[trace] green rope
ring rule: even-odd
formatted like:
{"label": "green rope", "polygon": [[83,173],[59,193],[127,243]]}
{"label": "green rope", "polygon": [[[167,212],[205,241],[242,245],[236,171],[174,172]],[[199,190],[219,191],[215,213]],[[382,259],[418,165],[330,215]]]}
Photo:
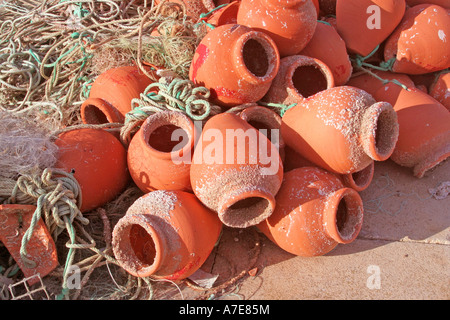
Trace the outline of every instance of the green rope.
{"label": "green rope", "polygon": [[290,109],[298,105],[296,104],[298,103],[294,103],[290,105],[281,104],[275,103],[271,103],[260,101],[259,100],[258,104],[266,107],[270,108],[276,112],[282,117],[283,117],[286,112]]}

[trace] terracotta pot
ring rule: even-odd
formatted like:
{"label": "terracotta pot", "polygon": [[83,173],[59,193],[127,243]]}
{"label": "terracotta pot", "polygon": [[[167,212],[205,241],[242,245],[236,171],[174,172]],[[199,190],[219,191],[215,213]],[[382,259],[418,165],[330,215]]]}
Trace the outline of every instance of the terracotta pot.
{"label": "terracotta pot", "polygon": [[307,44],[313,36],[317,21],[317,12],[312,0],[242,0],[239,10],[237,20],[238,23],[266,33],[274,40],[278,48],[281,57],[284,57],[298,54]]}
{"label": "terracotta pot", "polygon": [[430,86],[429,94],[448,109],[450,112],[450,72],[445,72],[447,73],[440,74],[437,79],[437,81]]}
{"label": "terracotta pot", "polygon": [[391,158],[395,162],[400,165],[413,168],[414,175],[419,178],[423,177],[426,172],[446,159],[450,154],[450,113],[444,106],[427,94],[415,88],[411,88],[406,90],[395,84],[390,83],[377,91],[374,96],[377,100],[390,102],[397,113],[400,130],[397,144]]}
{"label": "terracotta pot", "polygon": [[407,5],[411,7],[422,4],[433,4],[438,5],[444,8],[449,9],[450,9],[450,4],[448,0],[406,0]]}
{"label": "terracotta pot", "polygon": [[191,166],[191,182],[193,190],[198,199],[209,208],[217,212],[220,219],[224,224],[231,227],[244,228],[257,224],[272,214],[275,207],[274,197],[280,187],[283,175],[283,166],[278,151],[264,135],[238,116],[230,113],[223,113],[210,118],[206,123],[194,152],[193,162]]}
{"label": "terracotta pot", "polygon": [[323,23],[318,23],[313,37],[306,47],[299,54],[315,58],[326,64],[332,72],[334,79],[335,85],[338,86],[344,85],[349,79],[352,74],[353,68],[347,51],[346,44],[337,32],[335,28],[330,25]]}
{"label": "terracotta pot", "polygon": [[402,21],[386,42],[384,52],[384,57],[385,61],[395,60],[392,66],[392,71],[397,73],[416,74],[422,74],[442,70],[450,67],[450,41],[447,36],[450,35],[450,14],[448,10],[436,5],[424,4],[407,9]]}
{"label": "terracotta pot", "polygon": [[278,150],[282,162],[284,162],[285,154],[285,144],[280,132],[281,122],[281,117],[276,113],[268,108],[261,106],[253,106],[248,108],[247,108],[240,112],[239,116],[249,124],[256,129],[261,131],[272,143]]}
{"label": "terracotta pot", "polygon": [[286,105],[290,105],[296,103],[300,103],[305,99],[321,91],[332,88],[335,84],[332,72],[326,64],[315,58],[299,55],[294,56],[286,57],[281,59],[279,70],[269,90],[262,100],[271,103],[278,103]]}
{"label": "terracotta pot", "polygon": [[137,66],[127,66],[110,69],[99,75],[91,87],[88,100],[87,98],[81,106],[81,118],[83,123],[88,124],[119,123],[123,123],[125,115],[131,110],[131,101],[135,98],[139,98],[140,95],[153,81],[146,76]]}
{"label": "terracotta pot", "polygon": [[360,171],[368,166],[372,160],[381,161],[388,159],[393,152],[398,136],[398,129],[397,115],[391,105],[385,102],[377,102],[366,92],[358,88],[347,86],[341,86],[322,91],[298,105],[288,110],[282,118],[281,133],[286,144],[316,165],[329,171],[342,174],[348,174]]}
{"label": "terracotta pot", "polygon": [[114,227],[112,244],[115,257],[123,268],[129,273],[138,277],[150,277],[177,280],[185,279],[197,271],[209,256],[220,236],[222,225],[215,213],[205,208],[193,194],[180,191],[172,191],[158,190],[149,193],[136,200],[129,208],[125,216],[120,219]]}
{"label": "terracotta pot", "polygon": [[190,80],[199,85],[208,88],[211,92],[210,100],[216,104],[227,107],[256,102],[260,100],[267,92],[278,71],[280,59],[276,45],[270,37],[263,33],[255,31],[247,27],[235,24],[228,24],[213,29],[204,37],[196,49],[190,69]]}
{"label": "terracotta pot", "polygon": [[132,178],[136,184],[143,192],[147,192],[161,189],[168,190],[174,190],[191,191],[190,178],[190,164],[196,138],[196,132],[192,120],[181,112],[171,111],[165,111],[156,113],[148,117],[139,130],[133,137],[130,143],[127,156],[128,162],[128,167]]}
{"label": "terracotta pot", "polygon": [[[205,21],[211,26],[215,28],[222,25],[231,24],[237,24],[237,16],[239,8],[240,2],[236,0],[228,2],[228,1],[211,8],[210,11],[213,10],[211,14],[205,18]],[[216,8],[221,5],[226,5],[218,9]],[[213,5],[214,5],[214,2],[210,1]],[[209,27],[207,30],[210,31]]]}
{"label": "terracotta pot", "polygon": [[[348,86],[353,86],[361,89],[365,91],[374,96],[378,90],[384,87],[385,83],[381,81],[375,77],[367,73],[362,73],[362,74],[352,77],[347,83]],[[388,71],[384,71],[372,70],[374,74],[384,80],[391,81],[395,80],[409,88],[414,88],[415,84],[409,76],[404,74],[399,74]]]}
{"label": "terracotta pot", "polygon": [[[353,189],[359,192],[366,190],[370,185],[373,179],[374,173],[374,162],[373,159],[367,167],[353,173],[338,175],[342,181],[345,186]],[[284,164],[285,173],[295,169],[303,167],[316,167],[316,165],[310,161],[306,159],[301,155],[289,147],[285,147],[286,156]]]}
{"label": "terracotta pot", "polygon": [[336,1],[336,14],[337,30],[347,45],[348,50],[352,53],[358,54],[364,57],[368,55],[379,45],[387,39],[400,22],[405,12],[405,0],[346,0],[346,1]]}
{"label": "terracotta pot", "polygon": [[320,168],[304,167],[286,173],[282,185],[276,197],[277,205],[275,212],[258,227],[267,237],[284,250],[295,255],[308,257],[323,255],[331,251],[339,244],[347,244],[353,242],[359,234],[363,220],[363,204],[361,198],[355,190],[344,187],[338,177]]}
{"label": "terracotta pot", "polygon": [[73,175],[80,185],[82,197],[81,212],[86,212],[101,206],[112,200],[124,190],[129,182],[130,178],[127,168],[126,151],[124,147],[118,139],[113,135],[106,131],[98,129],[77,129],[60,134],[55,142],[59,148],[55,168],[60,168],[67,172],[73,172]]}
{"label": "terracotta pot", "polygon": [[[31,237],[26,246],[26,257],[33,262],[23,261],[21,254],[22,240],[26,232],[32,223],[33,217],[36,207],[32,205],[26,205],[12,204],[10,205],[0,205],[0,241],[6,248],[18,265],[26,278],[39,274],[42,279],[58,266],[56,246],[42,219],[37,220]],[[26,282],[30,285],[39,282],[39,278],[33,277]]]}

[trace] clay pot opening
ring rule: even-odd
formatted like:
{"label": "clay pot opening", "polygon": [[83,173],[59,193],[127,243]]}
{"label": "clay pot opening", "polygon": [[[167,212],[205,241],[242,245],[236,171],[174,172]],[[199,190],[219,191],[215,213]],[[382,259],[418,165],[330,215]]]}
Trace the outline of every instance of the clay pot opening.
{"label": "clay pot opening", "polygon": [[240,191],[239,194],[228,197],[225,197],[225,201],[219,207],[219,216],[224,224],[231,227],[241,228],[245,228],[259,223],[271,215],[275,207],[275,200],[271,194],[256,190],[252,192],[246,192]]}
{"label": "clay pot opening", "polygon": [[239,75],[251,83],[260,84],[272,81],[275,77],[278,71],[280,62],[279,53],[275,43],[269,36],[261,32],[255,31],[249,31],[241,36],[236,42],[234,49],[234,54],[237,58],[235,67]]}
{"label": "clay pot opening", "polygon": [[134,216],[130,219],[126,220],[119,220],[114,229],[113,236],[113,244],[114,254],[116,258],[127,271],[131,274],[140,277],[146,277],[156,273],[160,267],[162,259],[162,252],[163,244],[162,240],[158,235],[155,229],[150,225],[145,217],[139,216]]}
{"label": "clay pot opening", "polygon": [[292,76],[292,80],[293,86],[299,94],[305,98],[307,98],[321,91],[326,90],[329,86],[329,82],[327,76],[318,66],[314,65],[303,65],[296,68]]}
{"label": "clay pot opening", "polygon": [[343,179],[345,183],[347,186],[352,188],[359,192],[364,190],[369,186],[372,181],[374,173],[374,162],[372,161],[370,165],[363,169],[359,171],[349,174],[343,175]]}
{"label": "clay pot opening", "polygon": [[149,150],[165,157],[169,157],[173,154],[177,154],[181,153],[186,154],[193,148],[194,142],[194,126],[191,120],[183,114],[178,112],[159,112],[149,117],[143,125],[143,129],[144,139],[149,147]]}
{"label": "clay pot opening", "polygon": [[362,225],[363,216],[362,201],[359,195],[355,190],[348,188],[343,188],[333,193],[327,201],[325,211],[324,221],[326,230],[329,236],[337,242],[345,244],[353,241],[358,235]]}
{"label": "clay pot opening", "polygon": [[89,104],[84,107],[84,118],[86,122],[86,123],[93,124],[102,124],[109,123],[109,122],[105,113],[100,109],[96,106],[91,104]]}
{"label": "clay pot opening", "polygon": [[398,139],[399,131],[399,127],[397,118],[397,114],[390,104],[386,102],[380,102],[373,105],[366,111],[366,115],[363,121],[363,127],[365,131],[363,145],[365,151],[369,157],[376,161],[383,161],[388,159],[392,154]]}
{"label": "clay pot opening", "polygon": [[258,40],[252,39],[248,39],[245,43],[243,47],[243,53],[244,63],[248,70],[257,77],[261,77],[265,76],[268,71],[269,67],[269,61],[266,50],[262,44]]}

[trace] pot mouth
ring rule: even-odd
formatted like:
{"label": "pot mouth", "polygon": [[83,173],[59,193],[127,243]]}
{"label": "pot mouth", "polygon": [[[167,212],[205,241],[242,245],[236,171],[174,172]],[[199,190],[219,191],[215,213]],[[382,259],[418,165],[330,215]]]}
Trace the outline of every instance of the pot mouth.
{"label": "pot mouth", "polygon": [[289,85],[299,97],[301,99],[305,99],[310,97],[317,93],[331,88],[335,86],[334,79],[331,71],[328,66],[321,61],[320,60],[305,56],[297,56],[296,62],[292,66],[290,70],[289,80],[290,84]]}
{"label": "pot mouth", "polygon": [[338,243],[347,244],[355,240],[361,230],[363,219],[363,206],[361,198],[355,189],[348,188],[343,188],[330,195],[326,201],[324,219],[325,230],[330,237]]}
{"label": "pot mouth", "polygon": [[116,225],[113,232],[113,249],[115,257],[123,268],[132,275],[139,277],[147,277],[156,273],[160,267],[162,262],[162,251],[164,246],[161,239],[158,235],[157,231],[150,225],[148,219],[140,215],[127,216],[127,219],[120,219]]}
{"label": "pot mouth", "polygon": [[365,168],[359,171],[357,171],[353,173],[346,174],[342,176],[345,184],[349,187],[354,189],[359,192],[364,190],[368,188],[371,183],[373,179],[374,171],[374,161],[370,161],[372,162]]}
{"label": "pot mouth", "polygon": [[241,228],[246,228],[258,224],[269,217],[273,212],[275,208],[275,199],[272,194],[264,190],[254,187],[253,190],[240,190],[231,194],[225,195],[218,208],[218,214],[221,221],[226,225],[230,227]]}
{"label": "pot mouth", "polygon": [[89,98],[85,101],[84,101],[80,109],[81,119],[84,124],[105,124],[109,123],[122,122],[124,121],[124,117],[114,110],[114,107],[107,102],[102,99],[98,98]]}
{"label": "pot mouth", "polygon": [[266,83],[270,83],[275,77],[279,69],[280,59],[279,53],[275,42],[267,35],[259,31],[252,30],[242,35],[237,41],[235,47],[235,55],[237,59],[235,66],[239,74],[248,81],[255,84]]}
{"label": "pot mouth", "polygon": [[147,118],[142,126],[141,131],[148,150],[160,158],[171,159],[180,159],[185,155],[189,155],[194,147],[195,137],[195,130],[193,122],[187,116],[180,112],[174,111],[162,111],[154,114]]}
{"label": "pot mouth", "polygon": [[388,159],[394,151],[399,135],[399,125],[396,111],[393,109],[392,105],[386,102],[378,102],[371,106],[365,113],[362,124],[363,132],[362,138],[363,138],[362,144],[365,152],[372,159],[376,161],[383,161]]}

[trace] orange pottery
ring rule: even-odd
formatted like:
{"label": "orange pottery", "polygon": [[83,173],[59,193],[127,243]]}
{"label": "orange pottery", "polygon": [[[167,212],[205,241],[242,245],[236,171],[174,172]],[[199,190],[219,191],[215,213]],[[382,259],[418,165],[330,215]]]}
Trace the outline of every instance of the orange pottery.
{"label": "orange pottery", "polygon": [[344,187],[339,178],[333,174],[316,167],[302,167],[286,173],[281,187],[276,197],[277,205],[273,215],[257,226],[265,235],[282,249],[294,255],[307,257],[323,255],[331,251],[339,244],[347,244],[353,242],[360,232],[363,220],[363,203],[358,193],[353,189]]}
{"label": "orange pottery", "polygon": [[281,57],[298,54],[312,38],[317,24],[317,12],[315,6],[311,0],[242,0],[240,6],[237,19],[238,24],[241,24],[263,32],[270,36],[275,41]]}
{"label": "orange pottery", "polygon": [[208,88],[211,92],[211,101],[222,106],[229,107],[259,101],[267,92],[279,68],[279,54],[275,44],[271,38],[265,34],[237,24],[226,24],[218,27],[210,31],[202,40],[196,49],[190,68],[190,79],[198,85]]}
{"label": "orange pottery", "polygon": [[443,105],[450,111],[450,72],[446,72],[439,75],[435,83],[433,83],[430,87],[429,94]]}
{"label": "orange pottery", "polygon": [[305,99],[321,91],[334,87],[335,85],[333,74],[329,67],[321,61],[314,58],[301,55],[295,55],[281,59],[279,71],[266,95],[264,96],[263,101],[271,103],[277,103],[287,105],[301,102]]}
{"label": "orange pottery", "polygon": [[231,227],[244,228],[257,224],[271,215],[275,207],[275,195],[280,187],[283,175],[283,165],[277,149],[263,134],[238,116],[231,113],[223,113],[210,118],[205,124],[198,144],[195,149],[191,170],[191,182],[194,193],[202,203],[212,210],[218,213],[219,219],[226,225]]}
{"label": "orange pottery", "polygon": [[364,57],[368,55],[382,43],[387,39],[401,21],[405,12],[405,0],[340,0],[336,2],[336,16],[337,30],[347,45],[348,50],[352,53],[358,54]]}
{"label": "orange pottery", "polygon": [[286,144],[314,164],[331,172],[342,174],[348,174],[363,170],[373,161],[383,161],[389,158],[394,150],[398,137],[399,128],[397,120],[397,115],[391,104],[384,102],[378,102],[368,93],[358,88],[347,86],[341,86],[322,91],[305,100],[300,104],[288,110],[282,118],[281,133]]}
{"label": "orange pottery", "polygon": [[129,170],[132,178],[138,187],[144,192],[154,191],[159,189],[170,190],[174,190],[191,191],[190,178],[190,165],[195,139],[196,130],[191,119],[183,113],[175,111],[158,112],[148,117],[139,130],[133,137],[129,145],[127,158]]}
{"label": "orange pottery", "polygon": [[349,79],[352,74],[353,68],[347,51],[346,44],[337,32],[335,28],[323,22],[317,24],[314,35],[305,48],[299,54],[315,58],[326,64],[332,72],[334,80],[336,86],[344,85]]}
{"label": "orange pottery", "polygon": [[112,245],[114,254],[120,265],[130,274],[139,277],[149,277],[173,280],[179,280],[187,278],[200,268],[210,254],[218,240],[222,229],[222,225],[216,214],[203,206],[193,194],[180,191],[157,190],[149,193],[139,198],[130,206],[125,215],[116,224],[113,231]]}
{"label": "orange pottery", "polygon": [[394,61],[392,67],[392,71],[397,73],[416,74],[423,74],[442,70],[450,67],[450,11],[437,5],[423,4],[407,9],[402,21],[385,43],[384,56],[385,61]]}
{"label": "orange pottery", "polygon": [[125,115],[131,110],[131,101],[135,98],[139,98],[140,94],[154,81],[149,78],[136,66],[126,66],[110,69],[100,74],[92,85],[90,90],[89,97],[83,103],[80,110],[82,122],[86,124],[123,123]]}
{"label": "orange pottery", "polygon": [[26,278],[30,277],[27,282],[30,286],[40,281],[38,277],[31,276],[39,274],[42,279],[58,266],[56,246],[42,219],[37,220],[30,238],[26,246],[26,258],[32,261],[23,261],[21,252],[23,238],[32,223],[34,224],[33,217],[36,207],[32,205],[8,204],[0,205],[0,241],[4,245],[18,265]]}
{"label": "orange pottery", "polygon": [[280,130],[281,124],[281,117],[277,113],[266,107],[260,106],[253,106],[246,108],[239,113],[239,116],[253,127],[262,132],[272,143],[278,150],[282,161],[284,162],[285,152],[285,145],[284,141],[281,136]]}
{"label": "orange pottery", "polygon": [[393,83],[389,83],[377,91],[374,96],[377,100],[390,102],[397,113],[400,130],[397,144],[391,158],[396,163],[403,166],[413,168],[414,175],[419,178],[423,177],[425,173],[449,157],[450,153],[450,111],[429,95],[416,88],[410,88],[407,90]]}
{"label": "orange pottery", "polygon": [[80,207],[80,212],[86,212],[101,206],[111,201],[125,189],[130,179],[127,167],[126,150],[119,140],[112,134],[106,131],[99,129],[77,129],[60,134],[54,143],[59,147],[55,168],[62,169],[67,172],[71,172],[79,184],[81,189],[82,203]]}
{"label": "orange pottery", "polygon": [[438,5],[444,8],[449,9],[450,9],[450,2],[447,0],[406,0],[407,5],[411,7],[421,4],[433,4]]}
{"label": "orange pottery", "polygon": [[[213,6],[211,13],[203,19],[208,25],[213,27],[211,29],[224,25],[229,24],[237,24],[237,16],[239,8],[240,2],[236,0],[228,3],[228,1],[223,3],[224,6],[217,9]],[[206,30],[210,31],[210,27]],[[211,0],[209,1],[214,4]]]}

